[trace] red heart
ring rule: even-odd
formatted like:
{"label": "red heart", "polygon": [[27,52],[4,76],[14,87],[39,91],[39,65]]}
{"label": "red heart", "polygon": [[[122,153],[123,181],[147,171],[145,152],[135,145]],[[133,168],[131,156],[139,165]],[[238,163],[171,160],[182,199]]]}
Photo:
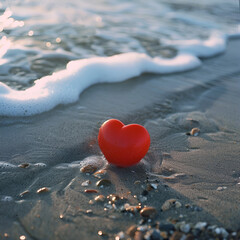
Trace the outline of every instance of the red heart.
{"label": "red heart", "polygon": [[128,167],[138,163],[145,155],[149,149],[150,143],[150,136],[147,130],[143,126],[136,124],[124,125],[121,121],[114,119],[110,119],[103,123],[99,130],[98,138],[98,142],[101,150],[109,163],[116,165],[120,167]]}

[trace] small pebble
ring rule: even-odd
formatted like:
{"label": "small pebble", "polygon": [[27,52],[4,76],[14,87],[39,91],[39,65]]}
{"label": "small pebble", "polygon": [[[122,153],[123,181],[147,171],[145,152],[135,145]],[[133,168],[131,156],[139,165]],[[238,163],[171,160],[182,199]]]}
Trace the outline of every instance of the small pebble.
{"label": "small pebble", "polygon": [[87,214],[92,214],[94,212],[90,209],[89,209],[87,210],[86,211]]}
{"label": "small pebble", "polygon": [[146,191],[152,191],[153,190],[153,186],[152,188],[151,184],[148,183],[146,187]]}
{"label": "small pebble", "polygon": [[115,238],[115,240],[121,240],[125,238],[125,235],[123,231],[119,232]]}
{"label": "small pebble", "polygon": [[114,203],[120,200],[121,199],[118,195],[114,194],[111,194],[108,196],[107,197],[109,200],[110,201]]}
{"label": "small pebble", "polygon": [[89,204],[92,205],[94,204],[93,200],[89,200]]}
{"label": "small pebble", "polygon": [[151,229],[144,235],[144,239],[149,240],[160,240],[161,238],[160,231],[157,229]]}
{"label": "small pebble", "polygon": [[98,235],[102,237],[107,237],[108,235],[108,234],[100,230],[99,232],[98,230]]}
{"label": "small pebble", "polygon": [[129,227],[126,232],[128,236],[129,235],[132,239],[134,237],[135,233],[137,230],[137,225],[133,225]]}
{"label": "small pebble", "polygon": [[103,179],[99,180],[96,184],[96,186],[101,187],[106,187],[111,185],[111,181],[107,179]]}
{"label": "small pebble", "polygon": [[220,227],[219,227],[215,229],[215,233],[218,235],[220,235],[225,238],[227,238],[229,234],[224,228]]}
{"label": "small pebble", "polygon": [[183,206],[182,205],[179,201],[176,201],[175,204],[175,208],[179,208]]}
{"label": "small pebble", "polygon": [[182,232],[186,233],[190,233],[188,232],[192,229],[191,228],[190,224],[187,224],[184,222],[183,221],[181,225],[180,223],[180,228],[179,228]]}
{"label": "small pebble", "polygon": [[21,240],[26,240],[26,236],[24,235],[22,235],[18,238]]}
{"label": "small pebble", "polygon": [[94,189],[87,189],[83,191],[86,193],[98,193],[98,191]]}
{"label": "small pebble", "polygon": [[140,201],[142,202],[146,202],[147,201],[147,197],[145,196],[140,195],[139,198]]}
{"label": "small pebble", "polygon": [[186,240],[195,240],[196,239],[194,235],[192,234],[188,234],[185,239]]}
{"label": "small pebble", "polygon": [[28,191],[30,190],[27,190],[19,194],[20,197],[22,197],[30,192]]}
{"label": "small pebble", "polygon": [[142,182],[138,180],[134,182],[134,185],[137,185],[141,183]]}
{"label": "small pebble", "polygon": [[165,231],[161,231],[160,234],[163,239],[168,239],[168,233]]}
{"label": "small pebble", "polygon": [[150,218],[154,217],[157,213],[156,208],[152,207],[145,207],[140,211],[140,215],[145,218]]}
{"label": "small pebble", "polygon": [[194,128],[190,131],[190,135],[193,136],[198,136],[199,135],[200,129],[198,128]]}
{"label": "small pebble", "polygon": [[91,181],[89,180],[84,181],[81,185],[82,186],[86,187],[84,186],[89,186],[91,183]]}
{"label": "small pebble", "polygon": [[207,223],[208,222],[200,222],[196,223],[197,224],[193,227],[196,229],[203,230],[205,227],[206,229]]}
{"label": "small pebble", "polygon": [[170,199],[166,200],[163,204],[162,207],[161,206],[162,211],[166,211],[174,207],[176,208],[180,208],[182,205],[180,202],[175,199]]}
{"label": "small pebble", "polygon": [[31,165],[28,163],[20,163],[22,164],[18,165],[18,167],[23,168],[27,168]]}
{"label": "small pebble", "polygon": [[228,188],[224,186],[223,187],[219,187],[215,190],[220,191],[222,191]]}
{"label": "small pebble", "polygon": [[207,229],[208,230],[212,232],[218,227],[215,225],[211,226],[208,226]]}
{"label": "small pebble", "polygon": [[172,236],[171,235],[170,240],[184,240],[186,238],[183,233],[182,233],[178,231],[174,232]]}
{"label": "small pebble", "polygon": [[86,165],[81,168],[80,171],[84,173],[92,173],[96,171],[97,169],[97,167],[93,165],[89,164],[90,165]]}
{"label": "small pebble", "polygon": [[158,184],[154,183],[152,183],[150,184],[152,188],[156,190],[158,188]]}
{"label": "small pebble", "polygon": [[50,191],[50,189],[46,187],[44,187],[37,190],[38,195],[40,193],[45,193]]}
{"label": "small pebble", "polygon": [[137,229],[137,231],[146,232],[148,230],[148,226],[146,225],[141,225],[143,226],[139,226]]}
{"label": "small pebble", "polygon": [[101,170],[95,172],[94,175],[96,178],[100,178],[104,176],[107,172],[105,169],[101,169]]}
{"label": "small pebble", "polygon": [[198,212],[202,211],[202,208],[198,206],[193,206],[193,211],[197,211]]}
{"label": "small pebble", "polygon": [[105,196],[103,195],[100,195],[96,196],[94,200],[97,202],[104,202],[105,200]]}
{"label": "small pebble", "polygon": [[135,235],[134,236],[134,240],[144,240],[144,233],[141,231],[136,231]]}

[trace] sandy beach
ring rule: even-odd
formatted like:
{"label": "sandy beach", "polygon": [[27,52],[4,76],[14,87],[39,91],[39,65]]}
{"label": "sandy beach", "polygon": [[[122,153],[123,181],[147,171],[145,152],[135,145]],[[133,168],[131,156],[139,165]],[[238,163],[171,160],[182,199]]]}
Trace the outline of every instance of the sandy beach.
{"label": "sandy beach", "polygon": [[[114,239],[119,232],[123,231],[125,237],[117,239],[131,239],[126,232],[130,225],[148,226],[154,223],[174,223],[180,222],[190,223],[192,230],[197,222],[206,222],[208,226],[216,225],[229,230],[229,239],[237,239],[236,235],[231,236],[232,231],[240,230],[240,207],[239,203],[240,179],[239,161],[240,143],[240,114],[239,101],[240,87],[239,83],[240,71],[239,40],[233,39],[228,42],[227,50],[224,54],[208,59],[203,59],[203,65],[195,70],[177,74],[162,75],[146,74],[122,83],[108,84],[97,84],[84,91],[78,102],[69,106],[60,106],[49,112],[26,118],[15,118],[1,117],[0,135],[0,173],[1,204],[0,209],[0,239],[18,239],[21,235],[29,239],[98,239],[105,238]],[[151,143],[149,152],[141,163],[134,167],[123,169],[107,165],[98,146],[97,139],[98,130],[102,123],[109,118],[117,118],[126,124],[135,123],[144,125],[150,133]],[[126,210],[125,203],[142,208],[146,205],[155,208],[156,216],[150,221],[141,222],[142,217],[137,210]],[[89,164],[89,159],[95,170],[105,169],[101,175],[87,174],[80,171],[84,164]],[[174,199],[181,204],[162,212],[163,203],[169,199]],[[109,204],[109,194],[115,194],[123,198],[113,206],[114,200]],[[110,186],[96,187],[97,180],[106,179],[110,181]],[[186,135],[195,127],[200,129],[198,136]],[[100,194],[106,198],[104,202],[93,200]],[[207,239],[202,235],[197,235],[195,239]],[[86,192],[85,189],[92,189],[97,191]],[[180,233],[187,235],[189,231]],[[36,192],[45,187],[42,191]],[[91,181],[83,184],[87,180]]]}

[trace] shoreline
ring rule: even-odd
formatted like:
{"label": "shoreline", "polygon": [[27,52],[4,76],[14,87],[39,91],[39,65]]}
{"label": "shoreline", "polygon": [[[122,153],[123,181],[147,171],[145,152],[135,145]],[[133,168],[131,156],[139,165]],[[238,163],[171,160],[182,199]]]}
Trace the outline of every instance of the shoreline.
{"label": "shoreline", "polygon": [[[237,205],[240,188],[236,182],[240,175],[237,169],[238,162],[240,127],[238,121],[239,117],[238,100],[240,89],[238,82],[239,72],[239,59],[238,52],[240,40],[230,40],[226,53],[217,57],[205,60],[199,69],[183,73],[160,76],[149,74],[122,83],[108,84],[99,84],[91,87],[82,93],[79,102],[70,106],[60,106],[48,113],[21,120],[2,119],[0,144],[1,156],[0,161],[12,164],[17,168],[1,168],[1,196],[11,196],[14,200],[7,202],[1,202],[0,213],[0,237],[5,233],[9,233],[9,239],[23,235],[30,239],[45,239],[50,238],[75,239],[80,235],[84,238],[99,239],[97,233],[101,230],[114,235],[133,224],[138,224],[141,218],[137,213],[133,217],[114,210],[104,211],[104,204],[89,204],[89,200],[94,200],[95,195],[86,195],[85,188],[81,184],[89,178],[92,182],[89,187],[99,190],[98,194],[108,195],[112,193],[127,197],[129,204],[136,205],[141,199],[142,192],[147,186],[147,182],[156,178],[160,181],[157,188],[149,191],[146,201],[142,201],[142,206],[146,205],[156,207],[158,214],[156,221],[164,221],[170,217],[193,223],[206,221],[211,225],[216,224],[225,228],[232,227],[235,232],[240,224],[240,210]],[[118,118],[126,124],[134,122],[144,125],[150,132],[152,143],[150,151],[145,159],[158,177],[150,176],[144,163],[128,169],[120,169],[113,167],[108,167],[104,178],[108,178],[112,183],[110,187],[99,189],[95,184],[98,179],[93,176],[80,173],[80,166],[71,163],[94,155],[101,156],[96,140],[98,129],[102,122],[109,118]],[[164,201],[174,198],[181,202],[182,207],[164,212],[160,211]],[[200,131],[199,136],[195,137],[185,135],[192,128],[188,118],[195,120]],[[37,195],[36,191],[43,187],[49,187],[49,192]],[[193,211],[185,207],[186,203],[192,206],[201,207],[201,211]],[[56,167],[67,162],[71,167],[64,169]],[[18,164],[30,163],[29,168],[18,168]],[[22,198],[18,195],[26,190],[30,192]],[[172,176],[172,179],[162,179],[161,175]],[[228,187],[218,192],[217,187]],[[93,213],[85,213],[91,209]],[[37,164],[43,162],[46,166]],[[133,184],[139,180],[139,185]]]}

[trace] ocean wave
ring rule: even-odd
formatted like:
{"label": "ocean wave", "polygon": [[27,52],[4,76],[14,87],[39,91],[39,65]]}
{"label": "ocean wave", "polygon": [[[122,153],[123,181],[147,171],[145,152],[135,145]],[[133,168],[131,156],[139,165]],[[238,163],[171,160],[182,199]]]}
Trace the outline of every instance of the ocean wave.
{"label": "ocean wave", "polygon": [[12,89],[3,83],[0,83],[0,114],[3,116],[29,116],[42,113],[50,110],[60,104],[67,104],[76,102],[83,91],[94,84],[101,83],[121,82],[131,78],[136,77],[146,72],[160,74],[166,74],[180,72],[193,69],[201,65],[201,61],[198,57],[211,57],[224,51],[226,47],[226,42],[229,36],[222,34],[215,34],[207,40],[202,41],[198,40],[178,41],[172,43],[179,49],[179,53],[173,58],[166,58],[158,57],[152,58],[144,53],[125,53],[107,57],[96,57],[87,59],[83,59],[71,61],[67,64],[66,69],[56,72],[51,75],[36,80],[33,86],[25,90],[20,91]]}

